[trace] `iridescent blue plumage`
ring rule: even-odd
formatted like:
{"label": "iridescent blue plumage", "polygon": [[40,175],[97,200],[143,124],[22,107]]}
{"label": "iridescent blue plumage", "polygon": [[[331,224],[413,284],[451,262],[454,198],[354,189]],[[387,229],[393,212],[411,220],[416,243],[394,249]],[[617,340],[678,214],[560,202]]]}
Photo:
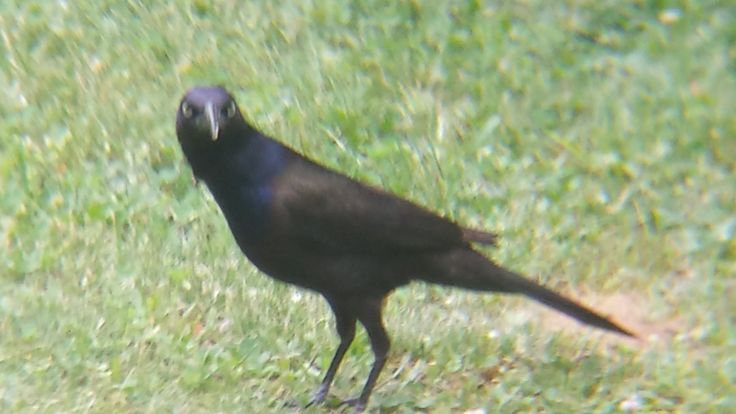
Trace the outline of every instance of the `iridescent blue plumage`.
{"label": "iridescent blue plumage", "polygon": [[[283,146],[258,134],[249,134],[240,142],[229,144],[233,147],[223,153],[218,174],[203,178],[221,208],[239,244],[251,245],[262,240],[269,223],[269,210],[272,205],[275,179],[285,168],[288,156]],[[249,166],[242,169],[238,166]]]}

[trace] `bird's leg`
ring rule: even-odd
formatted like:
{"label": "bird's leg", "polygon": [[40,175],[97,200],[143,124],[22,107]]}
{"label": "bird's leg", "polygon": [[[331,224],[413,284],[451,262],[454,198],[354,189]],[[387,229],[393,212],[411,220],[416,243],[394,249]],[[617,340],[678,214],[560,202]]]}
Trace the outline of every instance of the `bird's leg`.
{"label": "bird's leg", "polygon": [[382,301],[379,300],[362,309],[362,312],[358,314],[358,319],[365,328],[370,339],[375,359],[372,367],[362,391],[358,398],[345,401],[343,403],[353,406],[353,414],[362,413],[366,407],[372,391],[387,359],[390,343],[389,339],[382,322],[381,311]]}
{"label": "bird's leg", "polygon": [[323,402],[329,391],[332,382],[341,363],[346,352],[354,339],[356,318],[347,308],[331,301],[329,301],[336,318],[336,325],[337,331],[340,337],[340,343],[334,355],[323,380],[312,399],[306,407]]}

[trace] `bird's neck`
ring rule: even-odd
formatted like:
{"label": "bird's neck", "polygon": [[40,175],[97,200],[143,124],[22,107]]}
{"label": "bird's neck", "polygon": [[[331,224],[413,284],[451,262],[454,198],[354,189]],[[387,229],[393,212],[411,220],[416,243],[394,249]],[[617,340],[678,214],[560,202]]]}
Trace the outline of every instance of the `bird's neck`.
{"label": "bird's neck", "polygon": [[244,140],[242,134],[238,142],[228,143],[219,154],[217,166],[203,179],[221,208],[239,244],[244,251],[249,250],[249,246],[261,240],[274,192],[274,180],[285,168],[293,153],[281,144],[255,131]]}
{"label": "bird's neck", "polygon": [[198,175],[207,183],[211,190],[216,191],[216,187],[224,183],[228,186],[260,186],[267,185],[271,179],[282,171],[290,157],[291,151],[276,141],[251,128],[237,133],[228,133],[216,147],[212,149]]}

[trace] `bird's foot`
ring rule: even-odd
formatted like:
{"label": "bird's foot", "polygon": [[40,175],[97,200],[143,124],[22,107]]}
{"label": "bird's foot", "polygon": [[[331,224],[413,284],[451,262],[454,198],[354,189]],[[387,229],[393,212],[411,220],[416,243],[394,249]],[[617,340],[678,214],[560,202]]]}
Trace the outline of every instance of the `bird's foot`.
{"label": "bird's foot", "polygon": [[325,400],[329,390],[329,387],[322,384],[317,390],[314,394],[311,400],[306,406],[305,408],[308,407],[315,405],[321,404]]}
{"label": "bird's foot", "polygon": [[366,407],[366,403],[360,398],[353,398],[351,399],[345,400],[341,402],[340,406],[346,405],[349,406],[353,407],[352,414],[360,414],[364,412]]}

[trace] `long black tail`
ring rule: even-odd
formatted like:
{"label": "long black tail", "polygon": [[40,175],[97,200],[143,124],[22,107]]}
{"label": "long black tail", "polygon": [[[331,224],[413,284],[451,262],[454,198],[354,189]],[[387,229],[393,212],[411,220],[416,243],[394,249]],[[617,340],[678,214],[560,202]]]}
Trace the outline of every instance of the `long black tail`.
{"label": "long black tail", "polygon": [[621,326],[592,310],[552,291],[512,271],[502,268],[477,252],[468,249],[456,251],[440,258],[435,256],[439,263],[433,260],[434,266],[423,279],[429,282],[475,290],[522,294],[563,313],[583,323],[631,337],[637,337],[635,333]]}

